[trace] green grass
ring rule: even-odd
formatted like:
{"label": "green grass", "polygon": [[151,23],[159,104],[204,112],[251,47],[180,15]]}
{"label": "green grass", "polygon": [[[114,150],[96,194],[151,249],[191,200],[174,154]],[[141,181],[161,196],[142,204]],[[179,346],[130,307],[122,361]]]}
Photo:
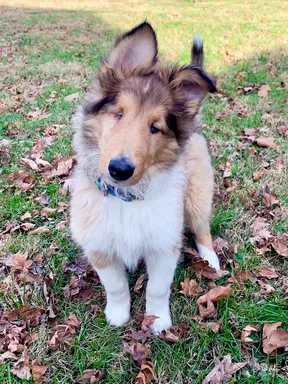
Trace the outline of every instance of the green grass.
{"label": "green grass", "polygon": [[[265,297],[255,281],[236,286],[233,295],[219,304],[218,311],[222,324],[219,334],[199,327],[191,318],[198,314],[196,299],[185,297],[178,292],[184,277],[196,278],[187,268],[187,260],[180,265],[176,273],[171,300],[171,307],[175,324],[186,320],[190,325],[188,337],[172,345],[159,338],[151,342],[152,358],[160,384],[200,384],[217,361],[230,352],[233,362],[241,362],[253,356],[268,366],[267,371],[258,372],[248,366],[236,373],[230,383],[245,384],[283,384],[287,382],[287,353],[269,358],[262,351],[261,331],[257,335],[248,357],[244,356],[239,346],[240,331],[248,324],[260,324],[282,321],[284,329],[288,327],[287,300],[282,284],[288,279],[288,261],[271,251],[260,257],[255,247],[250,244],[251,226],[256,216],[268,216],[274,234],[288,231],[287,219],[273,220],[268,211],[276,212],[277,207],[265,208],[259,192],[266,182],[281,202],[281,211],[287,204],[287,176],[284,169],[276,169],[271,165],[262,179],[254,183],[252,173],[277,157],[287,161],[288,145],[276,128],[288,122],[287,103],[288,66],[287,53],[288,33],[286,28],[287,10],[285,2],[260,0],[239,2],[233,1],[145,1],[140,4],[133,0],[121,2],[73,1],[62,1],[59,7],[55,1],[36,2],[19,0],[1,11],[1,42],[3,53],[0,95],[1,103],[0,140],[8,140],[9,161],[1,167],[0,189],[0,234],[8,221],[15,220],[20,224],[20,216],[29,211],[33,216],[28,221],[40,226],[47,225],[51,230],[49,234],[37,235],[17,231],[0,238],[0,256],[27,250],[32,260],[39,252],[43,252],[44,276],[53,273],[52,287],[59,325],[72,313],[83,321],[67,352],[60,347],[52,351],[46,343],[51,338],[50,327],[45,323],[38,327],[39,337],[29,348],[30,362],[37,357],[48,369],[49,383],[73,383],[84,369],[99,368],[103,373],[102,383],[132,384],[140,368],[123,350],[123,343],[129,325],[120,329],[109,327],[102,316],[94,316],[89,305],[64,298],[63,289],[69,282],[71,275],[63,270],[64,265],[75,260],[82,253],[71,241],[68,230],[57,230],[56,225],[67,218],[67,211],[53,214],[50,221],[43,222],[39,212],[42,208],[34,199],[37,193],[47,192],[50,208],[58,208],[58,203],[67,200],[67,196],[59,194],[60,180],[44,180],[41,174],[35,174],[35,187],[27,192],[12,189],[8,174],[24,169],[21,158],[30,153],[33,143],[42,138],[46,129],[55,124],[61,124],[57,139],[45,149],[43,159],[52,162],[55,158],[71,155],[71,118],[78,101],[64,102],[65,96],[75,93],[83,94],[92,81],[100,59],[110,48],[116,35],[146,18],[153,24],[158,35],[161,54],[169,61],[188,62],[190,44],[194,32],[200,32],[205,42],[207,68],[217,75],[219,87],[228,97],[216,96],[208,100],[203,111],[204,132],[210,141],[216,175],[215,207],[211,225],[214,238],[220,236],[228,241],[229,249],[226,254],[228,270],[235,269],[233,260],[239,263],[239,268],[251,271],[256,266],[262,265],[275,267],[280,278],[269,282],[276,291]],[[29,302],[33,306],[43,306],[43,282],[25,285],[30,294],[28,300],[12,271],[8,276],[4,273],[0,281],[1,299],[4,309],[9,310]],[[252,144],[238,148],[242,130],[249,127],[258,128],[260,136],[273,136],[280,149],[260,148]],[[246,87],[253,83],[265,83],[271,87],[267,98],[261,100],[256,91],[246,95],[238,95],[236,87]],[[11,373],[12,362],[0,365],[0,383],[32,383],[19,379]],[[132,326],[138,325],[139,313],[144,311],[144,294],[133,293]],[[223,173],[218,167],[228,161],[232,164],[232,176],[226,180],[237,182],[237,187],[229,192],[223,183]],[[105,302],[102,286],[96,281],[92,303],[104,308]],[[42,119],[26,117],[36,106],[50,116]],[[129,278],[132,286],[143,271],[142,269]],[[54,90],[58,93],[52,105],[47,101]],[[58,249],[49,251],[51,244],[57,245]],[[216,113],[226,114],[217,121]],[[206,290],[207,280],[199,284]],[[250,112],[248,116],[241,115],[242,110]],[[250,154],[253,147],[256,151],[255,157]],[[216,284],[224,284],[226,276]],[[11,129],[17,132],[11,137]],[[12,287],[7,279],[12,279]]]}

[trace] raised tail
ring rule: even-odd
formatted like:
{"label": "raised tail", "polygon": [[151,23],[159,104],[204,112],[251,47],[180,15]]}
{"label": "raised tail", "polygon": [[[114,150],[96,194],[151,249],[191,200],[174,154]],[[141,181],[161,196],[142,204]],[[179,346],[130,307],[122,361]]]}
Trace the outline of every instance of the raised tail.
{"label": "raised tail", "polygon": [[201,68],[204,68],[204,57],[203,42],[199,34],[196,34],[194,37],[193,43],[191,51],[191,58],[192,64]]}

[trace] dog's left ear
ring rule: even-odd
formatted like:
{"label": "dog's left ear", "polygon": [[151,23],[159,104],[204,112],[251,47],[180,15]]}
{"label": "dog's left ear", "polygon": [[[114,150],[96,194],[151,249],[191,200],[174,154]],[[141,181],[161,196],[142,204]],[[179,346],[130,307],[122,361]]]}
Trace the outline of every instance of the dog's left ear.
{"label": "dog's left ear", "polygon": [[175,114],[179,117],[194,117],[198,112],[203,100],[208,92],[212,93],[217,91],[216,87],[216,83],[214,79],[206,73],[203,69],[193,65],[191,65],[182,68],[175,73],[174,74],[170,83],[171,88],[174,95],[175,105]]}
{"label": "dog's left ear", "polygon": [[107,59],[106,64],[110,67],[121,70],[128,70],[132,71],[135,69],[145,69],[156,63],[158,50],[157,47],[157,40],[155,32],[149,23],[144,22],[123,35],[117,39],[114,47]]}

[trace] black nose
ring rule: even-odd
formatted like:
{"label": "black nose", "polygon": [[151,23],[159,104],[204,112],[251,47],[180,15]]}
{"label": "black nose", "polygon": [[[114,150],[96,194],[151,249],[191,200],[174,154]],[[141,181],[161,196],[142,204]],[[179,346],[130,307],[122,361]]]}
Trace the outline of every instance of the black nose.
{"label": "black nose", "polygon": [[125,181],[132,177],[132,176],[134,172],[135,168],[127,159],[123,158],[115,158],[110,161],[108,168],[110,174],[115,180],[120,181]]}

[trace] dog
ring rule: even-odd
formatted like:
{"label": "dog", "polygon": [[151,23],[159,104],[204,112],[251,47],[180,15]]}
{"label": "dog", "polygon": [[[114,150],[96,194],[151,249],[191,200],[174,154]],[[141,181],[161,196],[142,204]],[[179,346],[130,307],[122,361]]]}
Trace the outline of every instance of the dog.
{"label": "dog", "polygon": [[111,52],[103,62],[96,76],[96,81],[76,111],[73,124],[75,130],[73,142],[78,159],[72,182],[70,217],[70,225],[73,239],[83,250],[85,256],[96,270],[107,294],[105,313],[107,321],[113,326],[121,326],[130,320],[130,295],[125,269],[135,269],[140,259],[145,261],[149,278],[146,293],[146,315],[153,315],[157,317],[151,328],[155,335],[172,326],[169,304],[170,288],[181,251],[184,222],[188,224],[194,236],[200,256],[216,269],[220,268],[218,259],[213,249],[209,223],[212,206],[213,184],[213,171],[205,138],[201,135],[200,110],[207,92],[216,92],[215,80],[203,69],[203,45],[199,36],[193,40],[191,64],[171,67],[159,61],[156,34],[149,23],[144,22],[118,38]]}

